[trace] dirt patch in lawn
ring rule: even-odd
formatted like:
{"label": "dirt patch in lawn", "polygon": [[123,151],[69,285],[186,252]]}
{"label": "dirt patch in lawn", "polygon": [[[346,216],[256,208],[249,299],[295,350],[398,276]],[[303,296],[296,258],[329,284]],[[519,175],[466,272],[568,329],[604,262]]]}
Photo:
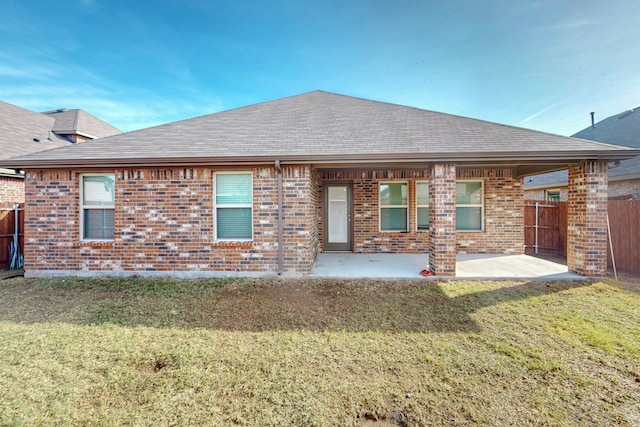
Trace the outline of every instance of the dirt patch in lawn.
{"label": "dirt patch in lawn", "polygon": [[635,426],[640,418],[640,294],[613,280],[528,282],[524,281],[394,281],[281,279],[259,280],[180,280],[114,279],[82,280],[68,278],[53,280],[11,279],[0,282],[0,425],[285,425],[348,426],[391,425],[423,426],[434,425],[608,425]]}
{"label": "dirt patch in lawn", "polygon": [[[124,280],[99,279],[95,280],[65,279],[40,281],[19,279],[3,282],[0,320],[27,322],[60,321],[88,325],[107,323],[134,326],[195,328],[255,332],[289,330],[329,331],[450,332],[479,332],[481,328],[473,318],[473,312],[494,305],[562,292],[590,285],[593,281],[467,282],[408,281],[293,279],[274,279],[261,280],[191,281],[134,279]],[[461,292],[449,289],[466,290]]]}

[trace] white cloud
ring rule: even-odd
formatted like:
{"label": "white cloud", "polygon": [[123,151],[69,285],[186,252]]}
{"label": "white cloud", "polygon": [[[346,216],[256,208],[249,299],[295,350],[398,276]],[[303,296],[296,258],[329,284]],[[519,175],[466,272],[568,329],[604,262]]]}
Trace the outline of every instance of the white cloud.
{"label": "white cloud", "polygon": [[543,109],[538,111],[531,115],[525,118],[518,123],[523,124],[524,124],[532,120],[548,111],[556,106],[556,104],[553,104]]}

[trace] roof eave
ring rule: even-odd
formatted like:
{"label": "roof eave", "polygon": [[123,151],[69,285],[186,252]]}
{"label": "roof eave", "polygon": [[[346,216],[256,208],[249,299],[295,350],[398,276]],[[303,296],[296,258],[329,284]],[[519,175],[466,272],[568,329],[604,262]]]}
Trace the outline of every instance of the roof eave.
{"label": "roof eave", "polygon": [[15,169],[97,167],[186,166],[211,165],[253,165],[270,164],[277,160],[289,164],[314,164],[318,165],[366,163],[385,163],[448,162],[461,164],[470,163],[474,164],[516,162],[523,164],[566,164],[589,160],[613,161],[630,159],[640,154],[640,150],[596,150],[539,152],[513,151],[509,152],[425,153],[393,154],[297,155],[242,156],[224,157],[168,157],[83,159],[23,159],[17,158],[0,161],[0,167]]}

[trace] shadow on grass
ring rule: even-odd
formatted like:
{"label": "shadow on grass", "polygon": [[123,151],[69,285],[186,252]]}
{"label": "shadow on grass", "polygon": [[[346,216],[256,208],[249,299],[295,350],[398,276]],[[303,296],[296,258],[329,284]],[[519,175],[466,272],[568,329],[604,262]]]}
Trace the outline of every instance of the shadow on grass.
{"label": "shadow on grass", "polygon": [[[630,271],[620,270],[616,273],[618,273],[618,280],[612,280],[613,285],[632,292],[640,293],[640,273]],[[613,278],[613,273],[611,270],[610,274],[610,278]]]}
{"label": "shadow on grass", "polygon": [[591,285],[591,281],[566,281],[505,283],[495,289],[495,282],[486,282],[492,289],[450,297],[442,288],[446,286],[464,290],[465,282],[284,279],[217,281],[213,280],[187,281],[137,279],[53,280],[32,280],[17,279],[3,282],[0,288],[0,320],[25,323],[48,322],[63,322],[82,325],[108,324],[187,329],[202,328],[216,330],[255,332],[289,330],[327,331],[452,332],[479,332],[480,328],[471,315],[477,310],[491,306],[564,291],[573,288]]}

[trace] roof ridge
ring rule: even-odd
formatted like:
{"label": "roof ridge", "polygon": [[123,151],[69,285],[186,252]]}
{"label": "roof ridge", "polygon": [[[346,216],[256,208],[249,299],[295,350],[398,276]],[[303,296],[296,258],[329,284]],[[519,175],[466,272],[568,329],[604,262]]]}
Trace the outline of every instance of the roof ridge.
{"label": "roof ridge", "polygon": [[78,131],[78,125],[79,111],[82,111],[79,109],[73,109],[72,111],[74,112],[73,129],[74,131]]}

